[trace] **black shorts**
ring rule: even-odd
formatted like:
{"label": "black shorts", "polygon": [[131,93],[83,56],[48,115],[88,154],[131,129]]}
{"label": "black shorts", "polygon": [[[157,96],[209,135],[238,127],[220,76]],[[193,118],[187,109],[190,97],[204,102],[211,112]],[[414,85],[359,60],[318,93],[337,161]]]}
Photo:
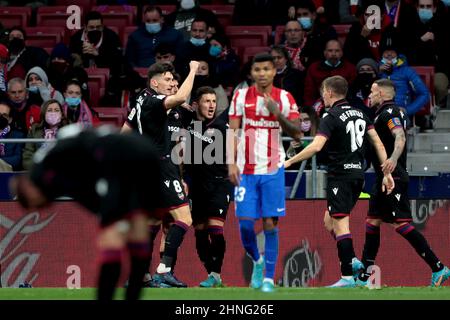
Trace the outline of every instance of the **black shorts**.
{"label": "black shorts", "polygon": [[208,219],[213,218],[219,220],[225,221],[230,201],[231,194],[233,187],[229,181],[224,179],[218,179],[216,180],[201,181],[203,182],[193,184],[190,191],[190,196],[192,203],[192,216],[194,224],[205,223]]}
{"label": "black shorts", "polygon": [[364,180],[360,179],[350,180],[346,180],[333,177],[329,177],[327,180],[327,205],[330,216],[337,218],[348,216],[350,215],[350,213],[357,201],[363,188]]}
{"label": "black shorts", "polygon": [[395,187],[391,194],[387,195],[381,191],[381,182],[374,183],[369,204],[369,209],[367,218],[372,219],[381,219],[385,222],[390,223],[395,223],[408,222],[412,221],[412,217],[408,193],[408,182],[395,181]]}
{"label": "black shorts", "polygon": [[159,187],[160,187],[159,192],[158,211],[162,213],[168,212],[170,210],[181,207],[188,204],[188,200],[184,190],[178,166],[173,163],[170,158],[168,159],[161,160],[161,177]]}

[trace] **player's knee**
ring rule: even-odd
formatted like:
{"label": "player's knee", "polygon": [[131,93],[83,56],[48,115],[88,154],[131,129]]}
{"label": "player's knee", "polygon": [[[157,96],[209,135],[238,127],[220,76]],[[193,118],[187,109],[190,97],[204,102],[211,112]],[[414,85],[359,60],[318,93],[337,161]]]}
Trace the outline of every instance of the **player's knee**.
{"label": "player's knee", "polygon": [[272,230],[272,229],[276,228],[278,222],[278,218],[277,217],[273,217],[271,218],[267,218],[263,219],[263,229],[266,230]]}
{"label": "player's knee", "polygon": [[250,220],[243,219],[239,220],[239,225],[241,232],[249,232],[254,231],[254,226],[255,222],[254,220]]}

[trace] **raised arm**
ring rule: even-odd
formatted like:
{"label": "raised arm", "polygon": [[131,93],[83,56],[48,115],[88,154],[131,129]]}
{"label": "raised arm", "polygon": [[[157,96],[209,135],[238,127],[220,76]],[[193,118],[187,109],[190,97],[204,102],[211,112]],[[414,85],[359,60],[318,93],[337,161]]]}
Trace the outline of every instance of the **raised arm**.
{"label": "raised arm", "polygon": [[172,95],[166,97],[164,101],[164,105],[166,109],[170,109],[185,103],[191,93],[193,86],[195,75],[200,64],[196,61],[191,61],[189,65],[190,67],[190,71],[188,75],[181,86],[176,94]]}

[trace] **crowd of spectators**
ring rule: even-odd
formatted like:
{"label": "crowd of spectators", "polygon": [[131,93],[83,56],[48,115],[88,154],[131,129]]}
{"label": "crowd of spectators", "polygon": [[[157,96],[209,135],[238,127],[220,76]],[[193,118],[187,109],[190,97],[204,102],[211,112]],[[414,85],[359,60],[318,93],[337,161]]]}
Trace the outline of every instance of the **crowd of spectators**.
{"label": "crowd of spectators", "polygon": [[[123,91],[130,92],[131,100],[146,84],[139,71],[159,61],[174,65],[182,83],[188,71],[189,61],[196,60],[202,62],[193,87],[209,85],[217,92],[219,113],[226,109],[235,90],[251,84],[248,59],[244,61],[243,48],[234,46],[226,28],[212,11],[205,8],[202,4],[234,4],[234,11],[229,23],[240,26],[270,26],[273,31],[266,44],[267,50],[274,58],[277,71],[275,85],[290,92],[300,107],[304,121],[302,131],[313,136],[321,115],[324,110],[319,91],[321,83],[328,76],[341,75],[350,82],[349,100],[373,118],[373,111],[369,107],[368,96],[372,82],[380,78],[388,78],[394,81],[397,91],[396,102],[410,118],[414,126],[413,116],[428,104],[433,95],[437,104],[444,105],[448,94],[450,67],[449,59],[450,49],[450,0],[359,0],[357,5],[351,0],[228,0],[218,1],[175,0],[171,1],[151,1],[145,6],[138,1],[127,1],[127,5],[138,6],[137,28],[123,40],[122,34],[104,20],[101,10],[84,12],[83,27],[47,51],[40,47],[27,45],[26,29],[21,26],[2,28],[0,42],[0,137],[51,137],[59,127],[67,123],[80,122],[88,126],[100,123],[93,105],[122,107]],[[14,146],[0,144],[0,158],[13,170],[27,169],[31,154],[38,149],[27,144],[22,152],[21,143]],[[88,68],[104,68],[110,71],[101,102],[91,102]],[[428,88],[415,70],[415,66],[434,66],[434,88]],[[19,4],[34,7],[54,4],[51,0],[36,2],[23,1]],[[339,34],[336,27],[340,24],[351,25],[346,35]],[[158,5],[174,5],[175,10],[166,15]],[[421,129],[430,129],[430,123],[417,116]],[[119,5],[118,1],[98,1],[95,5]],[[19,5],[4,0],[0,5]],[[283,30],[278,38],[276,30]]]}

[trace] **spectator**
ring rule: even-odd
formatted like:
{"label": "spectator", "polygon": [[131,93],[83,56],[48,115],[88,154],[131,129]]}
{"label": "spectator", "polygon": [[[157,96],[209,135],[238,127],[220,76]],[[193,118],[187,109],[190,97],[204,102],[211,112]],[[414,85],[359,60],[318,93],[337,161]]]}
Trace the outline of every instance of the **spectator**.
{"label": "spectator", "polygon": [[289,92],[294,98],[298,106],[302,106],[302,102],[304,83],[304,73],[296,69],[292,68],[292,62],[289,55],[288,51],[284,47],[280,46],[273,46],[271,50],[271,54],[274,59],[274,61],[277,73],[274,79],[274,86],[278,88],[283,89]]}
{"label": "spectator", "polygon": [[[57,100],[48,100],[42,105],[40,115],[40,122],[32,125],[27,137],[27,138],[54,139],[56,138],[57,131],[62,127],[68,123],[62,111],[62,107]],[[22,163],[24,170],[29,170],[33,163],[33,156],[36,151],[41,148],[45,148],[49,145],[46,143],[41,144],[33,143],[26,143],[22,155]]]}
{"label": "spectator", "polygon": [[416,41],[417,44],[415,54],[414,64],[421,66],[435,66],[435,72],[434,83],[436,100],[438,104],[446,97],[448,90],[450,70],[450,65],[449,61],[450,53],[450,46],[449,21],[445,19],[445,8],[439,4],[439,0],[415,0],[415,4],[421,21],[418,26],[419,32]]}
{"label": "spectator", "polygon": [[240,89],[247,88],[251,86],[254,82],[254,81],[251,75],[251,66],[252,62],[251,59],[245,63],[244,64],[240,70],[238,83],[234,89],[233,88],[233,92],[232,96],[235,96],[236,92]]}
{"label": "spectator", "polygon": [[9,57],[9,52],[7,47],[2,44],[0,44],[0,98],[4,98],[2,97],[6,94],[7,88],[7,65]]}
{"label": "spectator", "polygon": [[126,50],[126,58],[129,64],[133,67],[148,67],[154,63],[155,63],[155,48],[161,43],[169,43],[178,49],[182,44],[184,40],[182,34],[178,31],[171,27],[165,26],[163,22],[162,10],[158,7],[150,6],[146,8],[144,15],[144,23],[135,31],[129,35]]}
{"label": "spectator", "polygon": [[26,83],[24,79],[18,78],[14,78],[8,81],[8,92],[9,104],[11,107],[11,114],[12,120],[11,127],[21,132],[25,135],[27,134],[32,124],[39,121],[40,115],[40,105],[33,104],[28,98],[29,96],[28,92],[26,88]]}
{"label": "spectator", "polygon": [[80,30],[73,35],[70,40],[70,51],[78,56],[83,61],[83,65],[86,69],[88,67],[109,68],[112,75],[117,75],[121,73],[123,61],[121,43],[118,35],[113,31],[103,24],[103,19],[101,13],[96,11],[90,11],[85,18],[85,25],[84,29]]}
{"label": "spectator", "polygon": [[221,84],[225,87],[231,87],[235,84],[237,80],[237,76],[239,72],[239,58],[231,46],[229,41],[227,37],[223,34],[215,33],[209,40],[209,54],[211,58],[211,63],[210,68],[214,69],[214,72]]}
{"label": "spectator", "polygon": [[228,108],[229,104],[228,98],[226,93],[222,85],[218,81],[214,71],[210,69],[210,64],[209,60],[205,59],[197,59],[199,63],[199,67],[196,74],[191,92],[196,92],[199,87],[209,86],[213,88],[216,94],[216,115],[218,115]]}
{"label": "spectator", "polygon": [[14,27],[10,29],[8,37],[9,38],[9,42],[8,46],[10,54],[10,59],[8,65],[8,78],[12,78],[19,77],[23,79],[31,68],[37,66],[43,69],[47,68],[47,63],[49,56],[47,52],[43,48],[30,46],[26,46],[26,32],[20,27]]}
{"label": "spectator", "polygon": [[371,4],[369,1],[358,10],[358,21],[353,23],[346,38],[344,46],[344,55],[351,63],[355,64],[363,58],[371,58],[378,62],[381,58],[379,48],[383,35],[390,22],[390,18],[386,14],[384,10],[381,10],[381,21],[380,28],[378,29],[368,24],[368,21],[372,21],[374,17],[370,17],[375,13],[368,9]]}
{"label": "spectator", "polygon": [[[0,143],[0,171],[17,171],[21,170],[22,164],[22,151],[23,145],[20,143]],[[11,107],[8,102],[2,101],[4,102],[0,102],[0,139],[9,139],[24,138],[25,135],[19,131],[14,130],[11,126],[12,118],[10,114],[11,112]]]}
{"label": "spectator", "polygon": [[208,26],[207,22],[203,19],[197,19],[192,22],[192,26],[190,32],[191,37],[190,40],[184,43],[181,50],[178,54],[179,57],[182,57],[179,62],[183,69],[177,71],[183,79],[188,74],[189,70],[189,61],[195,60],[194,57],[206,57],[209,55],[210,45],[207,39],[207,34]]}
{"label": "spectator", "polygon": [[47,75],[43,69],[39,67],[32,67],[28,72],[25,78],[29,94],[30,103],[40,106],[45,102],[51,99],[56,99],[62,104],[64,101],[62,94],[58,91],[49,83]]}
{"label": "spectator", "polygon": [[286,20],[288,8],[288,4],[286,0],[268,0],[264,1],[254,0],[236,0],[233,13],[233,20],[232,18],[233,25],[267,25],[274,26],[283,24]]}
{"label": "spectator", "polygon": [[57,91],[64,92],[65,84],[70,80],[77,80],[81,84],[83,97],[89,102],[88,74],[81,66],[74,66],[72,57],[69,48],[63,43],[58,43],[53,49],[50,55],[50,61],[48,69],[48,75],[49,81]]}
{"label": "spectator", "polygon": [[168,15],[165,20],[166,24],[171,27],[179,31],[183,34],[184,41],[188,41],[191,37],[191,28],[193,21],[198,20],[205,21],[208,26],[213,26],[216,30],[223,29],[214,13],[211,11],[200,7],[200,4],[198,0],[179,0],[176,10]]}
{"label": "spectator", "polygon": [[286,23],[284,32],[285,38],[284,45],[290,56],[292,63],[292,67],[301,71],[305,71],[304,61],[304,57],[302,55],[303,49],[306,43],[305,33],[302,28],[300,22],[297,20],[291,20]]}
{"label": "spectator", "polygon": [[348,93],[347,99],[352,106],[361,110],[373,121],[375,117],[375,112],[374,108],[370,108],[369,100],[369,96],[373,82],[378,79],[378,64],[375,60],[368,58],[364,58],[359,61],[356,66],[357,75],[353,83],[350,87]]}
{"label": "spectator", "polygon": [[77,81],[72,80],[67,83],[66,88],[64,93],[65,101],[63,108],[63,112],[69,123],[81,123],[87,127],[91,127],[99,123],[99,120],[96,112],[92,110],[82,98],[81,87]]}
{"label": "spectator", "polygon": [[356,76],[356,70],[355,66],[347,61],[342,59],[343,55],[341,44],[338,40],[329,40],[326,45],[324,53],[324,60],[315,62],[308,68],[305,81],[304,105],[309,107],[313,106],[318,99],[320,99],[320,94],[319,89],[323,80],[326,78],[337,75],[344,77],[351,85]]}
{"label": "spectator", "polygon": [[306,42],[303,49],[304,63],[306,68],[314,62],[322,59],[323,51],[327,42],[332,39],[337,39],[337,35],[336,31],[332,26],[325,22],[322,22],[317,18],[316,7],[311,0],[303,0],[296,5],[296,17],[306,34]]}
{"label": "spectator", "polygon": [[398,54],[398,50],[391,44],[388,45],[382,44],[381,48],[382,52],[382,57],[379,68],[380,72],[380,78],[386,78],[393,81],[396,89],[395,104],[403,109],[410,118],[430,101],[430,92],[419,76],[407,63],[406,56]]}

